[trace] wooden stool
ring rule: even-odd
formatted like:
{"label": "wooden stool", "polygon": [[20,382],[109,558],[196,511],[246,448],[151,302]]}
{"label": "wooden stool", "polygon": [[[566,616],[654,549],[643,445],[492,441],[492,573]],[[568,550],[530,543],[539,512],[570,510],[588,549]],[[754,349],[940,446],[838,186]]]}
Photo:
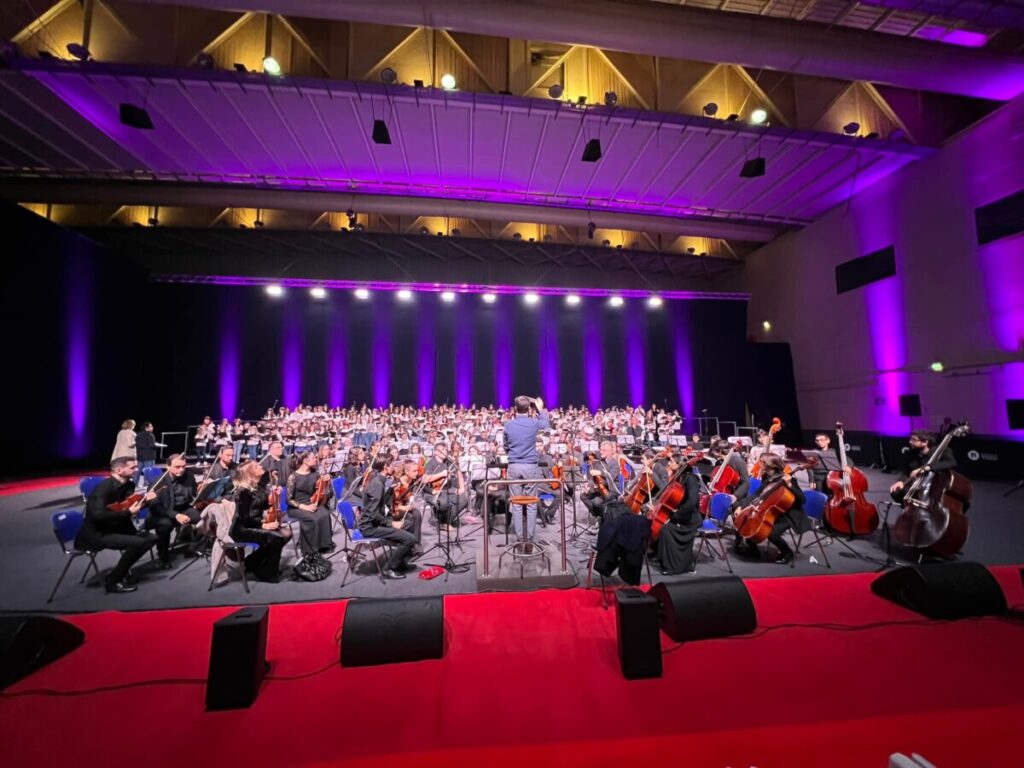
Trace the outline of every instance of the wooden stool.
{"label": "wooden stool", "polygon": [[523,536],[522,540],[508,546],[499,558],[498,565],[500,569],[503,556],[511,554],[513,561],[518,560],[521,568],[521,578],[524,577],[524,563],[526,559],[538,558],[547,563],[549,574],[551,570],[551,563],[542,544],[533,542],[528,536],[528,505],[538,505],[540,498],[535,495],[511,495],[507,502],[510,510],[513,505],[520,505],[522,516],[522,528]]}

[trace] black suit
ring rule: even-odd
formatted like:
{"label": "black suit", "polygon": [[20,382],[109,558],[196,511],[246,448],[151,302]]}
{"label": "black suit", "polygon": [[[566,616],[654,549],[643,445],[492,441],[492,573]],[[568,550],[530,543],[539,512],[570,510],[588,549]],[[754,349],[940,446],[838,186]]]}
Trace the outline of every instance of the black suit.
{"label": "black suit", "polygon": [[94,489],[87,500],[84,524],[76,539],[75,548],[96,551],[104,549],[121,549],[123,553],[115,568],[107,575],[106,583],[108,588],[123,580],[131,566],[158,541],[154,534],[138,532],[133,525],[130,512],[112,512],[107,505],[123,501],[132,495],[135,485],[130,480],[123,482],[113,477],[109,477]]}
{"label": "black suit", "polygon": [[[902,505],[907,488],[913,481],[910,477],[911,472],[924,466],[932,455],[933,448],[928,454],[924,454],[919,450],[908,451],[905,455],[903,461],[903,467],[900,478],[904,484],[904,488],[890,494],[895,502]],[[955,469],[957,464],[955,459],[948,450],[943,456],[933,461],[930,468],[932,472]]]}
{"label": "black suit", "polygon": [[620,472],[620,467],[617,461],[607,461],[599,458],[588,467],[588,473],[599,472],[609,493],[603,497],[594,485],[586,491],[580,494],[580,499],[592,516],[603,517],[604,508],[609,502],[619,500],[620,496],[616,480]]}
{"label": "black suit", "polygon": [[408,531],[395,528],[390,524],[385,503],[387,492],[383,476],[378,472],[374,472],[366,484],[363,496],[363,506],[358,525],[360,531],[365,537],[382,539],[393,543],[391,555],[385,567],[390,570],[400,570],[405,567],[412,548],[416,543],[416,537]]}
{"label": "black suit", "polygon": [[169,562],[169,544],[172,531],[181,525],[176,518],[177,513],[187,515],[191,525],[199,522],[200,514],[193,506],[197,493],[194,476],[186,471],[179,479],[167,474],[156,489],[157,498],[149,504],[150,513],[145,524],[147,530],[154,530],[158,538],[157,549],[162,562]]}

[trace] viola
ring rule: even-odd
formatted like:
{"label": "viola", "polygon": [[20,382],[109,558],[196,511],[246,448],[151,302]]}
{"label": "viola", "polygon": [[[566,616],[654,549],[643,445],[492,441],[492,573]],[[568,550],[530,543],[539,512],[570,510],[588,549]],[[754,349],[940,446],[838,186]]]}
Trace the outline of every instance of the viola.
{"label": "viola", "polygon": [[391,516],[394,521],[401,521],[407,513],[407,511],[400,511],[396,508],[400,506],[407,506],[410,504],[412,492],[412,484],[403,482],[398,485],[394,490]]}
{"label": "viola", "polygon": [[610,492],[606,479],[600,472],[591,472],[591,478],[598,493],[603,497],[608,497]]}
{"label": "viola", "polygon": [[309,502],[311,505],[318,506],[322,504],[326,499],[331,479],[329,475],[325,474],[318,475],[315,490]]}
{"label": "viola", "polygon": [[[782,429],[781,419],[775,417],[768,431],[768,445],[764,451],[768,451],[773,443],[774,435]],[[759,478],[761,473],[761,464],[760,459],[751,467],[750,474],[751,477]]]}
{"label": "viola", "polygon": [[550,483],[551,489],[556,491],[560,488],[561,484],[559,481],[562,476],[562,464],[560,461],[551,468],[552,474],[556,481]]}
{"label": "viola", "polygon": [[[795,496],[783,478],[783,476],[769,483],[758,494],[753,503],[736,512],[734,516],[734,527],[739,535],[753,544],[764,542],[772,532],[776,518],[790,509],[795,501]],[[787,465],[784,476],[813,466],[817,460],[813,460],[792,468]]]}
{"label": "viola", "polygon": [[281,517],[281,489],[278,483],[278,474],[276,470],[271,470],[271,478],[272,484],[268,489],[268,507],[264,517],[264,523],[270,523],[279,522]]}
{"label": "viola", "polygon": [[131,507],[145,500],[147,493],[155,489],[169,474],[169,467],[158,479],[155,483],[145,491],[136,493],[119,502],[114,502],[106,506],[109,510],[117,512],[124,512],[129,511]]}
{"label": "viola", "polygon": [[962,549],[969,535],[968,511],[973,495],[973,487],[971,481],[954,470],[944,470],[932,473],[927,470],[946,450],[953,437],[959,437],[969,432],[969,426],[965,421],[946,434],[938,448],[931,453],[923,469],[906,491],[903,501],[903,511],[893,526],[892,536],[899,545],[928,550],[939,557],[951,558]]}
{"label": "viola", "polygon": [[868,489],[867,477],[858,469],[848,467],[843,426],[841,422],[836,422],[836,429],[841,467],[839,471],[832,470],[827,477],[827,485],[833,494],[824,513],[825,521],[830,528],[840,533],[847,534],[866,535],[874,531],[879,526],[879,516],[876,506],[866,500],[864,494]]}

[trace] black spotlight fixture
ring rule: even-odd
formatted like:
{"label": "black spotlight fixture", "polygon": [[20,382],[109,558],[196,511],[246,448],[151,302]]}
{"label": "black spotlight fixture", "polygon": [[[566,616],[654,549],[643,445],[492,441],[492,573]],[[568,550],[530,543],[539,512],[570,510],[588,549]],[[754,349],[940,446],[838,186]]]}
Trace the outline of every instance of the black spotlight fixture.
{"label": "black spotlight fixture", "polygon": [[856,135],[860,130],[860,124],[854,121],[847,124],[843,126],[842,130],[845,135],[850,136]]}
{"label": "black spotlight fixture", "polygon": [[614,91],[610,91],[605,93],[604,98],[604,102],[605,106],[610,107],[614,107],[617,103],[617,95]]}
{"label": "black spotlight fixture", "polygon": [[392,67],[385,67],[380,74],[381,80],[386,84],[395,84],[398,80],[397,72]]}
{"label": "black spotlight fixture", "polygon": [[709,102],[709,103],[703,106],[702,111],[705,116],[712,117],[716,115],[719,108],[717,104],[713,102]]}
{"label": "black spotlight fixture", "polygon": [[688,254],[694,255],[696,253],[696,249],[693,247],[688,247],[686,250]]}
{"label": "black spotlight fixture", "polygon": [[581,106],[585,106],[587,102],[587,97],[584,95],[580,95],[577,100],[577,104]]}
{"label": "black spotlight fixture", "polygon": [[241,63],[235,62],[233,65],[235,70],[240,73],[248,73],[248,69],[245,65]]}
{"label": "black spotlight fixture", "polygon": [[564,89],[563,85],[557,83],[550,86],[547,91],[550,98],[557,100],[561,98],[564,93]]}
{"label": "black spotlight fixture", "polygon": [[419,234],[422,235],[429,235],[430,233],[429,229],[425,226],[421,226],[419,229]]}
{"label": "black spotlight fixture", "polygon": [[421,89],[424,87],[424,81],[421,79],[415,79],[414,78],[413,83],[414,88]]}
{"label": "black spotlight fixture", "polygon": [[372,131],[372,138],[375,143],[383,145],[391,145],[391,139],[387,124],[382,120],[378,119],[374,121]]}
{"label": "black spotlight fixture", "polygon": [[458,237],[461,236],[461,230],[458,228],[453,228],[450,232],[450,236],[454,237]]}
{"label": "black spotlight fixture", "polygon": [[205,52],[200,52],[196,57],[196,64],[202,69],[207,70],[211,70],[215,68],[215,60],[211,55]]}
{"label": "black spotlight fixture", "polygon": [[863,137],[866,139],[872,140],[874,139],[878,139],[879,137],[879,133],[877,132],[870,132]]}
{"label": "black spotlight fixture", "polygon": [[127,126],[143,130],[152,130],[154,126],[149,114],[144,108],[128,103],[119,104],[120,122]]}
{"label": "black spotlight fixture", "polygon": [[69,43],[66,47],[69,53],[75,58],[81,61],[87,61],[91,59],[91,55],[88,49],[84,45],[77,43]]}
{"label": "black spotlight fixture", "polygon": [[150,217],[148,220],[148,225],[152,227],[156,227],[159,226],[159,222],[158,218],[154,216],[155,217]]}
{"label": "black spotlight fixture", "polygon": [[596,227],[595,222],[589,222],[588,227],[588,239],[593,240],[595,235]]}
{"label": "black spotlight fixture", "polygon": [[601,144],[599,139],[593,138],[588,141],[586,145],[581,159],[584,162],[597,162],[602,156]]}
{"label": "black spotlight fixture", "polygon": [[766,171],[766,160],[762,157],[756,157],[745,162],[740,172],[740,178],[754,178],[764,176]]}
{"label": "black spotlight fixture", "polygon": [[513,239],[518,241],[522,239],[522,237],[521,233],[517,232],[516,231],[513,235]]}
{"label": "black spotlight fixture", "polygon": [[610,247],[611,244],[610,240],[606,239],[602,241],[602,246],[606,247]]}
{"label": "black spotlight fixture", "polygon": [[734,122],[738,121],[739,117],[739,115],[735,113],[728,115],[726,119],[727,122]]}
{"label": "black spotlight fixture", "polygon": [[254,221],[254,228],[258,229],[262,229],[264,227],[264,223],[262,220],[258,219]]}

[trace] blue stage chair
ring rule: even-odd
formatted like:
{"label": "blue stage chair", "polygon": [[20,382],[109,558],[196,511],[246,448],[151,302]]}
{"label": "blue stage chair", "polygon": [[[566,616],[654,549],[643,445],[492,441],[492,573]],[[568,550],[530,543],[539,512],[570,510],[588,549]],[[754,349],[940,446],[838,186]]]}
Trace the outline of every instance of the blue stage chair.
{"label": "blue stage chair", "polygon": [[75,510],[67,510],[51,514],[51,524],[56,538],[66,559],[65,565],[47,600],[48,604],[52,602],[57,591],[72,563],[77,557],[84,556],[88,558],[89,562],[79,583],[83,583],[91,570],[95,571],[96,577],[101,576],[95,561],[97,552],[74,548],[74,542],[84,523],[84,514]]}
{"label": "blue stage chair", "polygon": [[[724,539],[727,533],[726,525],[734,497],[728,494],[716,493],[709,498],[708,513],[697,533],[697,537],[700,541],[694,560],[695,567],[706,545],[710,554],[725,561],[729,572],[733,573]],[[718,546],[716,553],[714,544]]]}
{"label": "blue stage chair", "polygon": [[348,501],[338,503],[338,514],[342,521],[346,534],[345,552],[347,552],[345,573],[340,587],[344,587],[349,574],[365,554],[364,549],[369,548],[381,582],[386,583],[380,563],[380,556],[387,553],[388,543],[384,539],[366,537],[360,532],[356,524],[354,509]]}

